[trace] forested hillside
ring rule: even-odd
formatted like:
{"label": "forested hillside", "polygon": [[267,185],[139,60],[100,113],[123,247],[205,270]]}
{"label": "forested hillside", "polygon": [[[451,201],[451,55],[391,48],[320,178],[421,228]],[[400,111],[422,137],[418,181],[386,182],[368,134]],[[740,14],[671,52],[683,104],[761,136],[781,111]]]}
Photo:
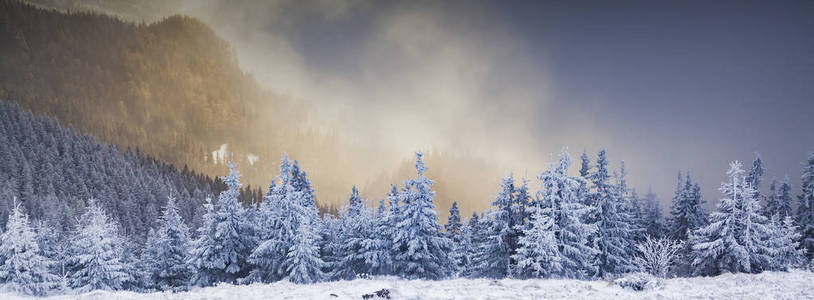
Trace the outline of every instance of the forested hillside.
{"label": "forested hillside", "polygon": [[[88,201],[95,199],[121,226],[127,235],[139,239],[144,238],[170,195],[177,199],[180,214],[191,228],[199,225],[205,199],[223,190],[225,186],[221,180],[190,171],[186,168],[179,170],[137,150],[123,150],[116,146],[97,143],[91,136],[61,126],[58,122],[46,117],[36,117],[32,113],[24,111],[17,105],[6,101],[0,101],[0,225],[5,225],[13,200],[17,199],[34,220],[45,221],[61,231],[69,231],[76,225],[77,217],[85,211]],[[243,202],[250,202],[252,198],[261,199],[256,188],[252,193],[248,187],[241,192]]]}

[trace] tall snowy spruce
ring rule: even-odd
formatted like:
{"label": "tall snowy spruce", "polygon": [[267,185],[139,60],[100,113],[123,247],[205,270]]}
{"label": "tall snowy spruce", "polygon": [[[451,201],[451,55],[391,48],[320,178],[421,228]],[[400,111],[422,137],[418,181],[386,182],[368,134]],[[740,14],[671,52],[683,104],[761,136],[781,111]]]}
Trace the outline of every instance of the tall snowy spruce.
{"label": "tall snowy spruce", "polygon": [[517,213],[514,207],[515,188],[513,175],[502,179],[500,192],[492,203],[493,208],[489,212],[486,219],[489,225],[486,239],[478,245],[479,254],[476,258],[474,267],[480,277],[493,278],[497,279],[506,277],[512,264],[511,256],[515,253],[518,244],[519,232],[523,228],[517,228],[513,222]]}
{"label": "tall snowy spruce", "polygon": [[715,275],[727,272],[759,272],[771,268],[771,258],[775,251],[769,244],[771,229],[765,217],[759,213],[760,208],[754,191],[743,175],[740,162],[732,162],[728,171],[729,181],[722,183],[721,191],[725,196],[719,203],[716,211],[710,215],[710,221],[708,225],[696,230],[692,237],[694,275]]}
{"label": "tall snowy spruce", "polygon": [[353,185],[351,193],[346,204],[343,208],[341,215],[341,222],[342,226],[341,237],[341,242],[338,248],[340,260],[336,266],[332,278],[351,280],[361,275],[371,274],[372,265],[378,261],[374,260],[366,260],[365,254],[369,250],[375,250],[375,245],[364,242],[372,235],[373,225],[369,210],[362,199],[357,188]]}
{"label": "tall snowy spruce", "polygon": [[697,183],[693,184],[690,174],[687,172],[684,178],[679,171],[676,193],[673,200],[670,212],[671,216],[669,221],[671,238],[680,241],[686,241],[689,233],[700,228],[706,224],[706,216],[703,210],[703,202],[701,198],[700,189]]}
{"label": "tall snowy spruce", "polygon": [[403,219],[396,225],[393,240],[396,251],[394,262],[396,269],[396,274],[409,279],[440,279],[449,276],[454,263],[450,254],[453,246],[451,240],[444,236],[441,226],[438,222],[437,212],[434,203],[435,192],[431,190],[432,181],[423,175],[427,168],[424,164],[421,153],[416,153],[416,163],[417,177],[406,182],[406,187],[402,192],[405,200],[402,209]]}
{"label": "tall snowy spruce", "polygon": [[199,229],[199,238],[195,241],[189,262],[196,270],[192,280],[193,284],[201,286],[208,286],[219,282],[232,283],[238,283],[238,280],[248,276],[251,267],[247,260],[257,243],[255,239],[253,225],[247,218],[247,211],[238,201],[239,190],[242,185],[239,180],[240,176],[233,161],[229,162],[230,173],[222,178],[228,189],[220,193],[217,203],[204,214],[203,224]]}
{"label": "tall snowy spruce", "polygon": [[50,273],[49,268],[54,263],[42,255],[34,232],[30,226],[28,216],[22,212],[20,205],[15,200],[6,224],[6,229],[0,237],[0,283],[5,284],[5,289],[21,294],[38,296],[42,296],[59,287],[59,280],[57,276]]}
{"label": "tall snowy spruce", "polygon": [[[289,276],[287,257],[290,251],[297,241],[297,231],[301,224],[307,224],[312,231],[318,228],[316,208],[311,203],[312,191],[305,180],[301,179],[303,171],[292,172],[292,163],[286,154],[281,160],[279,175],[273,180],[266,197],[260,205],[257,218],[257,230],[259,237],[258,246],[252,250],[249,261],[254,267],[247,281],[256,282],[273,282]],[[300,185],[301,191],[294,187],[296,182]],[[297,177],[291,176],[296,173]]]}
{"label": "tall snowy spruce", "polygon": [[[590,278],[597,273],[596,258],[599,254],[599,250],[589,241],[589,237],[597,232],[597,225],[583,223],[586,214],[595,211],[584,204],[583,198],[587,197],[585,188],[586,182],[582,176],[569,176],[567,173],[572,163],[571,157],[564,148],[559,155],[559,162],[538,176],[542,189],[538,194],[544,204],[541,209],[534,207],[529,207],[533,215],[541,215],[552,219],[552,229],[556,242],[560,270],[552,269],[551,276],[567,278],[584,279]],[[545,217],[533,217],[535,223],[544,226],[534,230],[539,230],[545,227]],[[526,237],[533,233],[527,232]],[[528,238],[523,244],[528,244]]]}
{"label": "tall snowy spruce", "polygon": [[322,270],[325,264],[319,255],[319,241],[320,237],[311,226],[313,225],[306,222],[301,222],[294,242],[286,256],[286,260],[285,264],[288,272],[288,280],[294,283],[305,284],[319,282],[325,280],[325,275]]}
{"label": "tall snowy spruce", "polygon": [[69,272],[68,277],[68,283],[70,287],[79,292],[85,292],[93,290],[121,290],[124,284],[132,279],[126,271],[133,266],[127,266],[123,261],[121,248],[124,243],[118,234],[117,224],[110,220],[102,208],[95,201],[91,200],[86,211],[80,218],[76,235],[72,237],[70,253],[68,257]]}
{"label": "tall snowy spruce", "polygon": [[550,211],[544,211],[543,208],[538,206],[533,211],[531,215],[531,224],[529,229],[524,230],[524,235],[519,240],[520,246],[512,257],[517,262],[510,269],[513,276],[519,278],[543,278],[561,274],[562,270],[561,257],[556,236],[557,232],[554,221],[549,215]]}
{"label": "tall snowy spruce", "polygon": [[446,236],[453,242],[453,250],[451,254],[455,263],[454,264],[454,273],[458,274],[460,270],[459,269],[463,262],[464,253],[460,251],[460,245],[462,242],[462,234],[463,226],[461,222],[461,218],[460,211],[458,207],[457,201],[454,200],[449,210],[449,214],[447,222],[444,226]]}
{"label": "tall snowy spruce", "polygon": [[174,197],[169,197],[166,205],[158,222],[157,227],[148,238],[145,251],[142,257],[149,281],[148,286],[163,290],[185,290],[194,271],[191,265],[187,262],[190,252],[191,243],[189,235],[189,231],[178,212],[177,206]]}
{"label": "tall snowy spruce", "polygon": [[675,274],[683,276],[692,275],[694,268],[692,265],[692,253],[694,244],[700,241],[692,240],[690,237],[693,233],[707,224],[707,217],[703,207],[704,203],[702,199],[698,183],[694,183],[688,171],[683,178],[680,171],[677,178],[677,185],[675,195],[672,200],[668,230],[670,238],[677,241],[682,242],[682,247],[677,254],[679,258],[672,269]]}
{"label": "tall snowy spruce", "polygon": [[656,238],[663,237],[665,230],[665,226],[659,201],[656,195],[649,189],[642,200],[644,205],[643,209],[645,229],[645,235]]}
{"label": "tall snowy spruce", "polygon": [[809,154],[807,159],[803,164],[801,180],[801,188],[802,192],[798,198],[799,202],[798,206],[797,219],[801,231],[800,244],[806,252],[809,259],[814,259],[814,151]]}
{"label": "tall snowy spruce", "polygon": [[622,198],[616,186],[609,184],[608,160],[606,152],[603,148],[599,153],[596,166],[596,171],[590,175],[592,184],[592,196],[597,209],[597,220],[596,224],[598,229],[596,239],[600,252],[598,256],[598,276],[602,277],[610,275],[622,274],[634,270],[634,266],[629,262],[632,257],[631,233],[630,219],[623,207]]}
{"label": "tall snowy spruce", "polygon": [[390,238],[390,213],[384,202],[384,199],[381,199],[377,210],[371,222],[372,227],[367,235],[362,241],[362,249],[364,249],[363,257],[371,275],[388,275],[392,273],[392,241]]}
{"label": "tall snowy spruce", "polygon": [[805,262],[805,251],[799,247],[799,242],[800,234],[796,225],[790,215],[780,220],[779,215],[775,215],[771,220],[771,224],[773,231],[769,243],[769,247],[775,251],[772,262],[772,269],[779,270],[789,270],[787,269],[803,266]]}

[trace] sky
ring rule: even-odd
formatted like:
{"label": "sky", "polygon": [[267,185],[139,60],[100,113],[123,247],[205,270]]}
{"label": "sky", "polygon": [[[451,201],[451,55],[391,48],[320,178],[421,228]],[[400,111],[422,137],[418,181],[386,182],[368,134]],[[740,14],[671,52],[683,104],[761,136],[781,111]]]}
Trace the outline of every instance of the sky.
{"label": "sky", "polygon": [[149,20],[178,13],[199,17],[235,47],[241,67],[254,75],[267,89],[317,104],[319,114],[304,122],[341,131],[349,143],[361,144],[389,160],[407,157],[415,150],[431,148],[452,153],[466,153],[503,166],[504,171],[535,175],[546,168],[563,146],[576,158],[585,150],[593,159],[600,148],[607,148],[614,169],[624,159],[630,184],[641,192],[651,187],[667,206],[675,188],[677,171],[689,171],[701,185],[705,199],[712,204],[720,198],[718,187],[731,160],[742,160],[747,167],[758,153],[768,168],[763,182],[789,175],[796,194],[799,190],[800,163],[814,148],[814,1],[373,1],[175,1],[158,2],[144,1],[124,7],[118,1],[86,1],[92,5]]}

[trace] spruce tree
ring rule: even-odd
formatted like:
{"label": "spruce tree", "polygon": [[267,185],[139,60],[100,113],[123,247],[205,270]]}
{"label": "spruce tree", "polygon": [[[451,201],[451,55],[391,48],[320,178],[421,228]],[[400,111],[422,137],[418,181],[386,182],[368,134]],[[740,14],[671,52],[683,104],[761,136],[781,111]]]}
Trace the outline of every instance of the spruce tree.
{"label": "spruce tree", "polygon": [[449,214],[447,222],[444,226],[446,237],[452,241],[453,245],[453,250],[451,254],[455,263],[454,273],[457,274],[459,271],[458,266],[462,265],[462,261],[465,254],[457,251],[462,241],[462,233],[463,227],[461,220],[460,210],[458,208],[457,201],[454,200],[449,210]]}
{"label": "spruce tree", "polygon": [[158,221],[157,228],[149,237],[143,258],[146,264],[147,273],[152,286],[162,290],[185,290],[193,273],[193,268],[187,261],[191,248],[191,243],[188,229],[179,215],[174,197],[169,197],[161,216]]}
{"label": "spruce tree", "polygon": [[558,248],[559,244],[556,237],[557,232],[554,221],[549,215],[552,212],[544,211],[541,207],[537,207],[533,212],[531,216],[531,225],[529,229],[524,230],[524,234],[519,241],[520,246],[515,254],[513,254],[513,258],[517,263],[511,267],[512,275],[519,278],[543,278],[562,273],[561,255]]}
{"label": "spruce tree", "polygon": [[288,272],[288,278],[291,282],[301,284],[308,284],[322,281],[326,278],[322,270],[325,264],[319,256],[319,235],[314,231],[309,223],[303,222],[298,228],[294,243],[287,253],[285,265]]}
{"label": "spruce tree", "polygon": [[598,256],[598,276],[603,277],[607,275],[613,275],[625,273],[633,270],[633,266],[630,261],[632,248],[631,244],[629,217],[622,207],[622,199],[617,188],[609,183],[608,162],[606,152],[603,148],[598,155],[596,170],[591,176],[592,187],[593,191],[592,195],[597,209],[597,220],[596,224],[598,229],[596,240],[600,252]]}
{"label": "spruce tree", "polygon": [[513,207],[515,193],[514,180],[512,175],[501,180],[501,190],[492,204],[493,208],[489,212],[487,219],[489,223],[487,239],[477,246],[481,254],[476,257],[475,264],[475,269],[478,270],[478,276],[497,279],[506,277],[508,275],[509,267],[512,263],[511,256],[515,253],[518,235],[517,232],[518,228],[512,227],[515,211]]}
{"label": "spruce tree", "polygon": [[801,187],[802,193],[798,197],[799,202],[798,204],[797,221],[801,232],[800,245],[806,252],[809,259],[814,258],[814,151],[809,154],[807,159],[803,164],[803,169],[801,179]]}
{"label": "spruce tree", "polygon": [[209,224],[205,224],[204,230],[193,248],[191,264],[198,270],[193,282],[199,285],[210,285],[218,282],[235,283],[248,276],[251,269],[248,259],[253,249],[257,246],[257,242],[252,223],[247,218],[247,211],[238,201],[239,191],[242,185],[239,180],[240,175],[234,163],[230,161],[229,165],[230,173],[222,178],[228,189],[220,193],[213,211],[207,216]]}
{"label": "spruce tree", "polygon": [[[257,221],[259,244],[251,253],[249,261],[254,267],[248,280],[254,282],[271,282],[280,280],[288,275],[285,259],[289,251],[294,244],[299,226],[301,222],[310,222],[314,212],[302,199],[304,195],[302,191],[297,191],[293,184],[291,161],[286,154],[281,160],[279,175],[273,180],[266,198],[259,208]],[[274,182],[279,180],[279,184]]]}
{"label": "spruce tree", "polygon": [[129,267],[124,264],[122,257],[122,250],[123,240],[119,237],[117,225],[111,221],[103,210],[95,201],[91,200],[86,211],[79,220],[78,229],[76,234],[71,241],[72,246],[68,258],[70,269],[68,276],[68,282],[71,288],[81,292],[85,292],[98,289],[105,290],[120,290],[126,282],[131,280],[130,276],[126,271]]}
{"label": "spruce tree", "polygon": [[[590,242],[589,238],[595,234],[598,230],[595,224],[584,224],[584,215],[595,211],[584,205],[584,198],[588,196],[583,188],[586,180],[581,176],[569,176],[567,173],[572,163],[571,157],[564,148],[559,156],[559,162],[538,176],[542,190],[538,193],[544,204],[542,213],[550,217],[553,221],[553,229],[557,243],[557,250],[560,254],[559,264],[562,270],[552,275],[565,278],[586,279],[594,276],[597,272],[596,258],[600,253],[596,245]],[[529,207],[532,213],[537,213],[537,207]]]}
{"label": "spruce tree", "polygon": [[416,169],[419,176],[406,182],[406,187],[402,192],[406,201],[402,212],[405,218],[398,223],[393,237],[394,248],[398,249],[395,258],[396,274],[409,279],[440,279],[449,276],[454,263],[450,255],[453,246],[451,240],[443,235],[442,228],[438,221],[437,213],[433,201],[436,193],[431,190],[433,181],[425,177],[424,173],[427,169],[423,161],[421,153],[416,153]]}
{"label": "spruce tree", "polygon": [[6,289],[17,293],[28,295],[43,296],[60,286],[58,277],[50,273],[49,269],[54,262],[42,255],[34,232],[29,224],[28,216],[23,212],[19,204],[15,203],[6,223],[6,229],[0,237],[0,282],[4,283]]}
{"label": "spruce tree", "polygon": [[728,182],[721,183],[721,191],[725,196],[719,203],[716,211],[710,215],[710,223],[694,232],[693,236],[693,264],[695,268],[694,275],[715,275],[725,272],[759,272],[770,267],[771,256],[775,253],[768,243],[770,230],[764,217],[759,212],[759,204],[754,197],[755,193],[743,175],[740,162],[736,161],[730,164],[730,168],[727,173],[730,178]]}

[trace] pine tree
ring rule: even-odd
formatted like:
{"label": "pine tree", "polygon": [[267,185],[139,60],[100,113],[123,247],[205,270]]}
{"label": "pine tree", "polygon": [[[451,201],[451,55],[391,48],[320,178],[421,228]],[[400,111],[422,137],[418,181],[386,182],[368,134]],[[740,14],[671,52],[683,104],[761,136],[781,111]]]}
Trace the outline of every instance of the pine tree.
{"label": "pine tree", "polygon": [[29,224],[28,216],[21,211],[20,204],[15,203],[6,224],[6,229],[0,237],[0,282],[5,284],[6,289],[21,294],[39,296],[43,296],[60,286],[58,277],[50,273],[49,269],[54,262],[43,256],[37,243],[35,234]]}
{"label": "pine tree", "polygon": [[477,214],[473,212],[472,217],[465,221],[461,231],[459,243],[454,246],[454,253],[456,253],[458,259],[456,268],[458,277],[467,277],[471,275],[471,267],[474,255],[476,255],[475,243],[476,235],[475,231],[477,226],[478,218]]}
{"label": "pine tree", "polygon": [[489,211],[488,218],[489,223],[487,239],[477,246],[481,254],[476,257],[475,264],[475,269],[478,270],[478,276],[497,279],[506,277],[508,275],[509,267],[512,263],[511,257],[515,252],[517,247],[518,229],[512,226],[512,222],[515,212],[513,206],[515,194],[514,180],[512,174],[511,176],[502,179],[501,186],[501,190],[492,204],[493,209]]}
{"label": "pine tree", "polygon": [[686,178],[682,178],[679,172],[676,194],[674,198],[670,213],[671,213],[670,226],[671,231],[670,235],[674,240],[684,241],[688,240],[688,232],[694,231],[703,226],[707,223],[705,214],[703,210],[703,202],[701,199],[700,188],[697,183],[693,185],[689,171],[686,175]]}
{"label": "pine tree", "polygon": [[70,268],[68,279],[70,287],[78,291],[83,292],[100,289],[105,290],[117,290],[122,289],[123,285],[131,279],[126,271],[129,267],[125,265],[121,257],[123,241],[118,235],[117,225],[109,219],[103,210],[95,201],[91,200],[87,209],[80,219],[77,232],[71,242],[72,246],[68,261]]}
{"label": "pine tree", "polygon": [[779,199],[779,195],[777,189],[777,180],[773,179],[770,184],[769,188],[769,192],[766,198],[766,206],[764,210],[764,215],[769,218],[771,218],[778,213]]}
{"label": "pine tree", "polygon": [[657,239],[663,237],[665,231],[661,208],[657,196],[649,189],[643,200],[644,204],[644,215],[645,233],[646,235]]}
{"label": "pine tree", "polygon": [[[287,276],[287,266],[285,260],[289,251],[294,244],[299,226],[301,222],[311,223],[315,211],[311,209],[309,205],[302,205],[308,202],[302,200],[303,192],[297,191],[293,185],[292,168],[290,160],[286,154],[281,160],[280,171],[279,175],[273,180],[266,198],[260,205],[257,219],[259,240],[259,245],[251,253],[249,261],[255,267],[247,281],[256,282],[271,282],[279,280]],[[275,183],[278,179],[280,184]]]}
{"label": "pine tree", "polygon": [[166,205],[158,222],[156,230],[149,236],[143,259],[147,265],[146,269],[151,285],[162,290],[185,290],[194,271],[187,261],[191,249],[190,244],[189,231],[178,212],[174,197],[169,197]]}
{"label": "pine tree", "polygon": [[372,235],[373,226],[371,217],[363,201],[360,196],[357,188],[354,185],[347,203],[344,207],[341,217],[342,231],[341,235],[343,241],[340,245],[338,254],[341,259],[332,277],[349,280],[354,279],[359,276],[371,273],[371,264],[377,262],[373,260],[367,261],[364,254],[369,250],[366,246],[375,247],[372,243],[365,245],[365,241]]}
{"label": "pine tree", "polygon": [[693,241],[693,265],[696,266],[695,274],[706,275],[715,275],[724,272],[758,272],[768,268],[773,250],[768,246],[768,235],[770,231],[763,216],[758,213],[759,207],[753,190],[742,174],[741,164],[736,161],[730,164],[730,168],[727,173],[730,178],[729,182],[722,183],[721,190],[725,196],[718,205],[717,209],[710,217],[710,224],[697,230],[692,237],[697,241]]}
{"label": "pine tree", "polygon": [[786,216],[781,222],[779,215],[775,215],[771,221],[773,231],[768,245],[776,252],[772,259],[773,269],[784,270],[801,266],[805,260],[805,254],[803,250],[799,248],[799,241],[800,235],[794,222],[790,216]]}
{"label": "pine tree", "polygon": [[295,242],[287,254],[285,263],[288,273],[288,278],[291,282],[301,284],[308,284],[318,282],[325,279],[325,275],[322,270],[324,263],[319,255],[319,235],[316,234],[309,223],[304,222],[299,225],[295,239]]}
{"label": "pine tree", "polygon": [[558,248],[559,244],[556,238],[556,230],[554,221],[549,215],[551,211],[544,211],[541,207],[537,207],[532,214],[531,228],[524,231],[525,235],[520,238],[519,242],[520,246],[515,254],[513,254],[513,258],[517,263],[511,267],[511,272],[515,277],[522,278],[543,278],[562,273],[561,255]]}
{"label": "pine tree", "polygon": [[[561,271],[553,275],[560,277],[582,279],[589,278],[597,273],[596,258],[600,253],[596,245],[588,240],[598,231],[596,225],[583,223],[584,215],[595,211],[583,204],[587,191],[583,189],[586,180],[581,176],[568,176],[567,172],[572,162],[571,157],[564,148],[559,156],[559,162],[538,176],[542,190],[538,195],[544,202],[542,213],[549,216],[553,221],[553,229],[557,243],[557,250],[560,254]],[[533,214],[537,214],[537,207],[529,207]]]}
{"label": "pine tree", "polygon": [[199,238],[196,242],[191,254],[191,263],[197,270],[192,282],[202,286],[211,285],[217,282],[236,283],[241,279],[249,275],[251,268],[247,260],[252,251],[257,245],[255,238],[253,225],[247,218],[247,212],[238,201],[239,191],[242,185],[239,180],[240,176],[234,163],[230,161],[229,165],[230,173],[222,178],[228,189],[220,193],[213,210],[205,215],[205,223]]}
{"label": "pine tree", "polygon": [[370,233],[362,240],[363,256],[366,264],[369,268],[371,275],[388,275],[391,273],[392,259],[392,242],[389,237],[390,235],[389,218],[390,218],[388,209],[384,203],[384,199],[381,199],[374,219],[372,223],[373,228],[371,228]]}
{"label": "pine tree", "polygon": [[629,217],[622,207],[622,201],[617,188],[609,184],[608,162],[605,149],[601,149],[598,155],[596,170],[591,176],[593,187],[593,197],[597,206],[597,243],[599,247],[598,264],[599,269],[598,276],[614,275],[628,272],[634,269],[630,261],[631,255],[630,251],[631,245]]}
{"label": "pine tree", "polygon": [[801,233],[800,244],[802,248],[806,250],[807,255],[809,259],[814,259],[814,150],[808,156],[807,161],[803,163],[803,169],[801,179],[801,187],[802,193],[798,198],[799,200],[797,216],[797,220]]}
{"label": "pine tree", "polygon": [[746,177],[746,181],[754,191],[754,198],[759,200],[763,197],[760,191],[760,184],[762,180],[762,177],[765,171],[762,160],[759,154],[756,154],[752,167]]}
{"label": "pine tree", "polygon": [[777,205],[775,208],[775,212],[780,218],[784,220],[788,216],[792,216],[792,210],[791,187],[788,176],[785,176],[783,181],[779,189],[779,193],[777,201]]}
{"label": "pine tree", "polygon": [[[453,202],[449,210],[449,214],[447,223],[444,226],[446,236],[452,241],[453,245],[453,249],[457,249],[461,241],[462,235],[461,237],[462,228],[460,211],[458,208],[457,201],[453,201]],[[458,271],[457,266],[460,266],[464,254],[454,251],[451,254],[455,263],[455,272],[457,275]]]}
{"label": "pine tree", "polygon": [[406,182],[406,187],[402,192],[405,200],[402,212],[405,218],[397,224],[393,237],[394,248],[398,249],[395,258],[396,274],[409,279],[421,278],[426,279],[439,279],[447,277],[450,273],[454,263],[449,253],[452,249],[452,242],[443,235],[442,228],[438,223],[437,211],[433,202],[436,193],[430,189],[434,182],[423,175],[427,168],[424,164],[421,153],[417,153],[416,169],[418,174],[416,178]]}

